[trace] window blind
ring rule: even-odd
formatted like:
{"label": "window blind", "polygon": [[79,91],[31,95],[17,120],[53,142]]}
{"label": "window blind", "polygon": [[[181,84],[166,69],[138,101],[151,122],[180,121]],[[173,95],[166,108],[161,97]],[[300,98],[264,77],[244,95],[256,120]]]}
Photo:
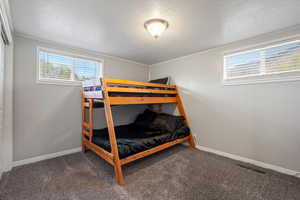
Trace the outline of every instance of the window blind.
{"label": "window blind", "polygon": [[67,81],[84,81],[84,80],[100,78],[100,74],[102,63],[91,60],[82,59],[80,58],[62,55],[50,52],[44,51],[39,51],[39,80]]}
{"label": "window blind", "polygon": [[300,40],[291,42],[280,44],[250,51],[229,55],[224,57],[224,80],[239,78],[255,76],[267,75],[297,71],[300,71]]}

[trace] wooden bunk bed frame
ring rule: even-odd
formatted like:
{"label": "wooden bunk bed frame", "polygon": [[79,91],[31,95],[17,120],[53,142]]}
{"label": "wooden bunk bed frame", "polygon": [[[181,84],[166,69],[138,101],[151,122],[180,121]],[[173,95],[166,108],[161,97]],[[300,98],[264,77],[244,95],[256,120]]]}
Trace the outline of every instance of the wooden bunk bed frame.
{"label": "wooden bunk bed frame", "polygon": [[[88,149],[94,152],[110,164],[114,166],[116,180],[119,185],[124,185],[125,183],[121,166],[126,164],[155,153],[180,143],[188,142],[191,147],[195,148],[195,143],[191,132],[188,136],[166,143],[136,154],[120,159],[118,149],[112,113],[111,106],[117,105],[140,104],[153,104],[176,103],[180,115],[185,118],[185,125],[189,127],[186,115],[184,109],[177,87],[174,85],[158,84],[154,83],[123,80],[105,78],[101,78],[102,86],[103,98],[101,101],[104,105],[105,114],[107,123],[111,152],[109,152],[97,145],[93,143],[93,130],[94,124],[93,109],[94,105],[98,100],[85,96],[83,91],[82,94],[82,151],[84,152]],[[128,93],[161,94],[172,94],[172,97],[167,96],[151,97],[119,97],[109,96],[109,92]],[[88,110],[88,121],[86,121],[85,112],[86,107]],[[135,86],[133,87],[127,87],[125,86]]]}

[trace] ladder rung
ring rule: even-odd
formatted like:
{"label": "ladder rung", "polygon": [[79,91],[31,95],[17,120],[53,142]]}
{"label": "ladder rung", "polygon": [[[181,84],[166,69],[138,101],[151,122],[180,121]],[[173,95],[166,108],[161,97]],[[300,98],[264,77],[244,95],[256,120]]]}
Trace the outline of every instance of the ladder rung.
{"label": "ladder rung", "polygon": [[87,136],[90,136],[90,133],[88,131],[84,130],[82,130],[83,134]]}
{"label": "ladder rung", "polygon": [[90,127],[88,123],[87,122],[83,122],[82,125],[84,128],[88,128],[89,130]]}

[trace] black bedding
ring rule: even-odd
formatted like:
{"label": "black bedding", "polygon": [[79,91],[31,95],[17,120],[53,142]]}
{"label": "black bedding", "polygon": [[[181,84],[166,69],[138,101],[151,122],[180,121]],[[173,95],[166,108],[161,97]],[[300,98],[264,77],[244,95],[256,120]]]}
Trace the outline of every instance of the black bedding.
{"label": "black bedding", "polygon": [[148,93],[135,93],[125,92],[127,93],[123,92],[109,92],[109,96],[112,97],[176,97],[176,94],[164,94]]}
{"label": "black bedding", "polygon": [[[128,125],[119,126],[115,127],[116,136],[117,138],[117,142],[119,153],[120,158],[124,158],[131,155],[144,151],[165,143],[181,138],[185,137],[189,135],[189,129],[182,124],[176,124],[177,127],[170,129],[165,129],[162,127],[158,127],[157,124],[151,128],[143,126],[139,123],[136,122]],[[110,152],[111,151],[108,133],[108,128],[94,131],[93,143],[101,147]],[[141,120],[149,120],[144,118]],[[148,123],[149,126],[152,123]],[[160,122],[162,122],[160,118]],[[154,119],[151,120],[154,121]]]}

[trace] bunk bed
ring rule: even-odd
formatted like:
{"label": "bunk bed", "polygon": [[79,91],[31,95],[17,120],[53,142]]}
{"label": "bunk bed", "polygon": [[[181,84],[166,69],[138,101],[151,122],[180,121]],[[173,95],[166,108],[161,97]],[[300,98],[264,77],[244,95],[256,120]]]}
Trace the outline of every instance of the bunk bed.
{"label": "bunk bed", "polygon": [[[82,92],[82,151],[84,152],[88,149],[94,152],[110,164],[114,166],[116,180],[119,185],[125,184],[121,166],[129,163],[167,148],[183,142],[188,142],[191,147],[195,148],[195,143],[191,132],[189,128],[184,108],[176,86],[172,85],[124,80],[105,78],[97,80],[88,80],[83,83]],[[176,103],[180,116],[175,119],[183,122],[181,126],[173,132],[171,130],[162,134],[156,134],[151,132],[150,137],[147,131],[137,128],[136,123],[115,127],[114,125],[111,107],[118,105],[141,104],[163,104],[166,103]],[[93,109],[101,107],[104,108],[107,125],[107,129],[97,130],[94,129],[94,122]],[[155,113],[147,109],[143,114],[149,116]],[[165,117],[171,117],[166,114],[159,115]]]}

